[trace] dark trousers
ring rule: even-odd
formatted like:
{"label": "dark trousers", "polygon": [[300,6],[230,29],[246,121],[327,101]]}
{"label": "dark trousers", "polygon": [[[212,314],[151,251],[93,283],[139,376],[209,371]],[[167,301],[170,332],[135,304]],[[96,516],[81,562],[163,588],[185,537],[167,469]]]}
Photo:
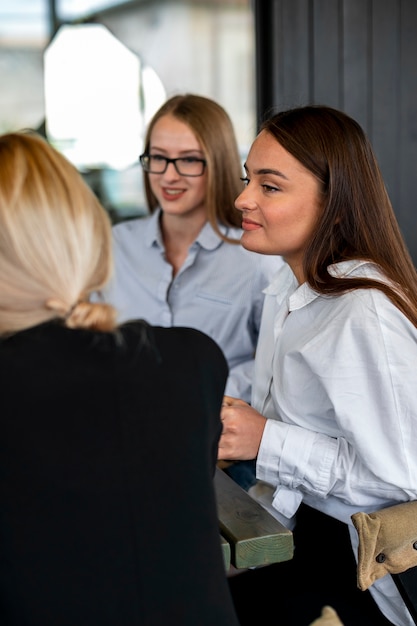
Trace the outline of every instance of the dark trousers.
{"label": "dark trousers", "polygon": [[236,461],[224,469],[225,473],[229,475],[234,481],[246,491],[252,486],[256,483],[256,460],[250,460],[248,461]]}
{"label": "dark trousers", "polygon": [[297,514],[297,525],[294,531],[294,558],[290,561],[271,565],[239,574],[229,578],[229,584],[239,619],[242,626],[271,622],[271,615],[275,626],[307,626],[319,616],[324,605],[331,605],[338,613],[345,626],[392,626],[390,622],[382,615],[368,591],[360,591],[356,584],[356,562],[352,551],[347,525],[302,504]]}

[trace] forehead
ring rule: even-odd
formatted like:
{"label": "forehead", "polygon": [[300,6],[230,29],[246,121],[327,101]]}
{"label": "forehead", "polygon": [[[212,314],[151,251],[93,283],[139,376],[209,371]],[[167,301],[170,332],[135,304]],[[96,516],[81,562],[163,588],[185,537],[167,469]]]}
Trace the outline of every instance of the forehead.
{"label": "forehead", "polygon": [[291,156],[276,139],[272,134],[265,130],[262,130],[257,136],[252,144],[252,145],[247,158],[256,156],[257,158],[272,159],[282,158],[287,156]]}
{"label": "forehead", "polygon": [[150,135],[150,142],[152,146],[164,148],[176,147],[183,150],[186,149],[190,150],[195,149],[200,150],[201,146],[195,134],[189,125],[170,114],[162,116],[155,124]]}
{"label": "forehead", "polygon": [[266,170],[277,170],[288,178],[295,174],[306,174],[313,176],[311,172],[297,159],[281,145],[273,135],[267,131],[262,130],[255,139],[249,152],[246,164],[248,170],[255,172]]}

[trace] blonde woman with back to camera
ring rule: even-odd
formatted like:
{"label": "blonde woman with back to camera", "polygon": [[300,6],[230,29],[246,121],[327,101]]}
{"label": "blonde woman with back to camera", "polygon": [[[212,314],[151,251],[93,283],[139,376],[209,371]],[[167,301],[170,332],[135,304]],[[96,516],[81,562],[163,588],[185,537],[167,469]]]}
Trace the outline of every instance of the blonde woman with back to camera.
{"label": "blonde woman with back to camera", "polygon": [[0,136],[0,376],[2,384],[0,471],[0,622],[9,626],[85,626],[238,625],[228,590],[220,544],[213,481],[221,425],[219,414],[228,372],[226,361],[215,342],[194,328],[159,328],[138,320],[117,327],[115,309],[109,304],[89,302],[90,293],[104,287],[112,272],[111,227],[108,216],[75,168],[42,138],[28,131]]}

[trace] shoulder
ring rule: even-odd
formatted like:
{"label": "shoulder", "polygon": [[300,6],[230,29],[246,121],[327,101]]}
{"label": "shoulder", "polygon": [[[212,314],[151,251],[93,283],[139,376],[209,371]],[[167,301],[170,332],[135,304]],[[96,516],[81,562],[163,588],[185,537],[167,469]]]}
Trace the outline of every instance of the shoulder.
{"label": "shoulder", "polygon": [[[411,322],[383,291],[375,287],[354,289],[337,295],[329,296],[321,295],[311,299],[316,313],[324,318],[329,328],[335,327],[339,329],[344,328],[348,336],[356,337],[360,336],[363,343],[369,346],[373,343],[378,346],[381,342],[386,346],[391,345],[395,350],[403,341],[411,345],[415,346],[417,342],[417,330]],[[378,268],[375,264],[365,262],[350,266],[338,263],[337,270],[344,275],[368,278],[384,283],[389,283],[388,279]]]}
{"label": "shoulder", "polygon": [[208,358],[214,359],[220,363],[226,360],[222,351],[216,342],[209,336],[197,329],[185,327],[170,327],[168,328],[156,326],[151,326],[150,331],[158,344],[172,349],[181,350],[181,352],[177,352],[177,357],[180,358],[186,350],[200,360],[204,361]]}
{"label": "shoulder", "polygon": [[[139,378],[149,387],[162,389],[172,398],[187,396],[192,392],[194,398],[201,394],[212,397],[210,402],[218,402],[223,395],[229,370],[225,356],[215,341],[203,333],[195,329],[183,327],[160,327],[138,322],[130,322],[120,327],[129,357],[124,357],[118,372],[125,370],[130,378],[132,372],[140,372]],[[137,374],[134,378],[137,387]]]}
{"label": "shoulder", "polygon": [[153,351],[156,350],[159,355],[179,363],[191,358],[195,362],[200,361],[207,364],[209,360],[217,363],[220,368],[227,363],[222,351],[216,342],[210,337],[197,329],[185,327],[163,327],[151,325],[142,320],[134,320],[120,326],[118,331],[123,338],[123,342],[137,350],[139,347]]}
{"label": "shoulder", "polygon": [[388,283],[389,279],[383,273],[376,263],[367,260],[357,259],[356,260],[344,261],[330,265],[328,268],[330,274],[336,277],[361,277],[373,279]]}

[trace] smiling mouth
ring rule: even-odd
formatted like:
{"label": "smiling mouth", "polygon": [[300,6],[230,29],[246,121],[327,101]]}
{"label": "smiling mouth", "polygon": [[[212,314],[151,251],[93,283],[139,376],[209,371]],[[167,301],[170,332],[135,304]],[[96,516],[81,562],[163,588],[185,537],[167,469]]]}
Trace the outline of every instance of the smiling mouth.
{"label": "smiling mouth", "polygon": [[174,196],[183,193],[183,190],[181,189],[166,189],[166,188],[162,191],[168,195]]}

